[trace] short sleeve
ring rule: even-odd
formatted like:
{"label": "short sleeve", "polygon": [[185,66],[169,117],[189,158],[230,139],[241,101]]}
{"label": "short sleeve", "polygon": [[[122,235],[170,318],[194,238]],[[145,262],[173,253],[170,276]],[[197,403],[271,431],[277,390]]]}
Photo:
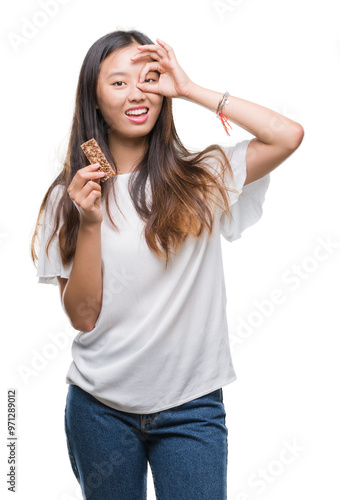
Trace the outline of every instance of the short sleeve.
{"label": "short sleeve", "polygon": [[220,219],[220,234],[227,240],[231,242],[240,238],[244,230],[258,221],[262,216],[265,197],[270,181],[270,175],[269,173],[261,178],[246,185],[244,185],[246,178],[246,154],[248,146],[252,139],[248,139],[242,141],[231,147],[227,147],[221,146],[227,156],[234,175],[234,181],[229,177],[227,186],[237,190],[239,192],[228,192],[229,196],[231,214],[229,217],[223,210]]}
{"label": "short sleeve", "polygon": [[48,258],[46,255],[45,247],[53,231],[54,223],[54,209],[57,205],[62,193],[62,186],[57,185],[53,190],[49,198],[45,208],[45,215],[41,229],[41,233],[40,246],[38,256],[38,263],[36,276],[38,277],[38,283],[42,283],[58,285],[57,275],[58,276],[68,279],[71,272],[73,261],[71,261],[68,266],[63,266],[60,254],[58,241],[59,229],[51,242],[48,251]]}

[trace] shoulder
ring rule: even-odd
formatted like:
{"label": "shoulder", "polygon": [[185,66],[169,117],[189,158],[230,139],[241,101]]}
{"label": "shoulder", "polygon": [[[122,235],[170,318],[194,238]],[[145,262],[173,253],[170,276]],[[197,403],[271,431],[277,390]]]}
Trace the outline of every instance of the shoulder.
{"label": "shoulder", "polygon": [[66,187],[64,184],[56,184],[56,185],[52,187],[48,193],[48,197],[47,198],[46,203],[51,209],[55,209],[59,203],[61,199],[65,194],[67,192]]}
{"label": "shoulder", "polygon": [[240,171],[244,172],[243,171],[246,165],[246,157],[248,146],[252,139],[244,139],[232,145],[218,145],[218,149],[216,150],[216,154],[220,160],[216,161],[213,161],[213,166],[219,170],[220,168],[225,166],[227,160],[230,166],[231,171],[233,175],[237,175]]}
{"label": "shoulder", "polygon": [[201,165],[205,167],[209,172],[215,175],[220,175],[223,169],[227,163],[231,161],[233,150],[233,146],[227,146],[219,144],[214,143],[209,145],[200,151],[201,159]]}
{"label": "shoulder", "polygon": [[56,184],[49,192],[46,201],[45,209],[45,213],[46,221],[51,224],[54,219],[56,215],[58,206],[61,199],[64,195],[66,191],[66,186],[62,184]]}
{"label": "shoulder", "polygon": [[60,198],[65,194],[66,190],[66,186],[63,184],[56,184],[51,190],[49,194],[49,200],[54,203],[60,201]]}
{"label": "shoulder", "polygon": [[219,163],[222,158],[223,160],[223,152],[225,147],[218,144],[210,144],[204,148],[196,151],[191,151],[189,155],[183,158],[185,160],[189,160],[191,161],[196,160],[198,165],[214,169],[216,168],[216,163]]}
{"label": "shoulder", "polygon": [[227,145],[214,143],[207,146],[203,149],[196,152],[192,152],[184,159],[195,159],[197,156],[198,164],[203,166],[214,175],[220,176],[222,173],[225,180],[230,182],[228,172],[234,174],[244,169],[247,149],[249,144],[252,139],[245,139],[231,145]]}

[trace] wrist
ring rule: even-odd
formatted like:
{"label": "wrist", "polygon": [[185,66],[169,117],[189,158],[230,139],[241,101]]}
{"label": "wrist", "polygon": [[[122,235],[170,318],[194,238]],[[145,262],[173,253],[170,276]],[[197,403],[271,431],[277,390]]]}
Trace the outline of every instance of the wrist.
{"label": "wrist", "polygon": [[203,106],[211,111],[216,112],[217,106],[219,102],[223,96],[223,93],[208,89],[197,84],[193,83],[190,87],[185,99],[189,100],[194,103]]}
{"label": "wrist", "polygon": [[79,229],[80,230],[87,232],[93,233],[97,232],[101,230],[101,222],[103,221],[90,221],[83,219],[81,219]]}
{"label": "wrist", "polygon": [[182,94],[179,97],[190,100],[194,100],[194,96],[195,96],[199,87],[200,86],[191,81],[186,87]]}

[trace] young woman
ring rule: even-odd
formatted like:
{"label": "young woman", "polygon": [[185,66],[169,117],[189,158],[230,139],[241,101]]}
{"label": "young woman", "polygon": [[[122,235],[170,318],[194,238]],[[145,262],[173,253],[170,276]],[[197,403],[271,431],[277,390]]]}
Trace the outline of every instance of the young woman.
{"label": "young woman", "polygon": [[[158,38],[156,45],[141,32],[119,30],[103,36],[90,47],[80,71],[72,129],[64,168],[51,185],[42,201],[32,243],[32,258],[36,263],[37,255],[34,248],[41,216],[44,212],[37,274],[40,283],[59,283],[62,305],[73,327],[79,331],[72,344],[73,359],[65,380],[69,385],[65,410],[65,431],[71,466],[87,500],[138,500],[146,498],[147,462],[151,467],[157,499],[225,500],[226,496],[228,450],[222,387],[236,379],[230,354],[225,304],[226,300],[221,250],[221,235],[229,241],[239,238],[243,230],[260,218],[271,171],[284,161],[301,143],[304,132],[301,125],[269,109],[231,95],[225,103],[225,94],[204,88],[194,83],[178,64],[173,48]],[[231,148],[214,144],[197,153],[188,152],[177,135],[172,114],[172,98],[184,98],[210,109],[253,134],[256,138],[241,141]],[[92,138],[96,139],[116,174],[104,182],[96,164],[89,165],[79,145]]]}

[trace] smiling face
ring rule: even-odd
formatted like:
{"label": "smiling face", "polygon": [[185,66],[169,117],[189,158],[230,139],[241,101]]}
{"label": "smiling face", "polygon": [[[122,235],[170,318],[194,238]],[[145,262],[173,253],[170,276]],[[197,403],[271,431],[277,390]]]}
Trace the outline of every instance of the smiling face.
{"label": "smiling face", "polygon": [[[134,138],[146,136],[153,128],[157,120],[162,106],[163,96],[158,94],[142,91],[136,85],[139,81],[140,73],[145,64],[154,60],[149,56],[137,61],[131,61],[130,58],[139,52],[137,48],[139,44],[135,43],[133,45],[117,50],[112,53],[102,62],[97,85],[97,100],[98,106],[106,123],[110,126],[108,131],[109,135],[113,133],[116,138]],[[148,108],[147,114],[138,116],[133,115],[129,117],[126,113],[128,109],[138,107]],[[150,84],[157,83],[160,75],[154,71],[150,71],[145,78],[145,82]]]}

